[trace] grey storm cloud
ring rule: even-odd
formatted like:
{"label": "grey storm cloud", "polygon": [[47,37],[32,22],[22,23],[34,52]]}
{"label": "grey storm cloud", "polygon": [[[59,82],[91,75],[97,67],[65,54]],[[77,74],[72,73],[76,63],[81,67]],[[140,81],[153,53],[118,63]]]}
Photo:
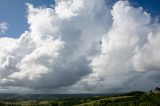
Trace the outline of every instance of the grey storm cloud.
{"label": "grey storm cloud", "polygon": [[30,92],[42,92],[46,90],[49,92],[71,93],[96,92],[118,92],[132,90],[147,90],[152,88],[159,84],[160,76],[160,65],[159,67],[160,59],[160,25],[152,19],[149,13],[145,12],[142,7],[136,8],[130,5],[129,1],[118,1],[111,9],[105,0],[56,0],[55,6],[51,8],[43,7],[35,7],[31,4],[26,4],[28,8],[28,18],[29,30],[24,32],[19,38],[0,37],[0,91],[3,92],[7,91],[14,92],[21,92],[25,91]]}

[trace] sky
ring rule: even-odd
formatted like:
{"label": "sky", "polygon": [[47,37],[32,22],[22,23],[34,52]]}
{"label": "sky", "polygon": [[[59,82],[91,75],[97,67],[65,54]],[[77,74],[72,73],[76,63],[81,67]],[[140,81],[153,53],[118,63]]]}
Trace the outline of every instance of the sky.
{"label": "sky", "polygon": [[149,90],[153,89],[157,86],[160,86],[160,65],[159,67],[160,59],[160,26],[159,19],[160,13],[159,0],[89,0],[13,0],[0,0],[0,92],[13,93],[96,93],[125,92],[135,90]]}
{"label": "sky", "polygon": [[[9,28],[8,29],[5,34],[0,34],[0,36],[7,36],[16,38],[26,30],[28,29],[27,16],[27,8],[25,4],[28,3],[32,3],[35,7],[42,6],[50,7],[51,5],[55,5],[55,1],[53,0],[11,0],[13,1],[7,0],[0,0],[0,14],[1,12],[0,18],[0,22],[5,22],[7,23]],[[144,8],[147,12],[152,13],[151,15],[154,17],[156,16],[157,17],[160,13],[160,7],[159,5],[160,1],[158,0],[130,0],[131,4],[135,6],[140,6]],[[112,5],[119,0],[105,0],[107,1]],[[18,27],[13,27],[16,26]]]}
{"label": "sky", "polygon": [[[0,0],[0,14],[1,12],[0,18],[0,22],[5,22],[7,23],[9,28],[8,29],[5,34],[1,34],[0,36],[5,36],[14,37],[16,38],[26,30],[28,29],[27,16],[27,6],[24,4],[28,3],[32,3],[35,6],[44,6],[51,7],[49,6],[54,5],[54,0],[11,0],[13,1],[9,0]],[[18,27],[13,27],[16,26]]]}

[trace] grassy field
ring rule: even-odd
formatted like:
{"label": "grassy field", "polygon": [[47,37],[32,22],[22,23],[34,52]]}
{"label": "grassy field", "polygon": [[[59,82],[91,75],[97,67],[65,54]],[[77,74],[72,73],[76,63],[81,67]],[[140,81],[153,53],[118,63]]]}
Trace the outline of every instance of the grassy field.
{"label": "grassy field", "polygon": [[101,102],[103,102],[108,101],[106,102],[111,101],[113,101],[125,99],[129,99],[133,97],[131,96],[120,96],[116,97],[108,97],[103,99],[91,101],[91,102],[79,104],[74,106],[92,106],[97,105],[97,106],[101,104]]}
{"label": "grassy field", "polygon": [[79,97],[67,97],[63,98],[49,99],[47,97],[46,101],[45,98],[36,100],[37,99],[25,100],[11,99],[5,100],[1,100],[0,105],[1,106],[160,106],[160,93],[156,92],[129,92],[131,93],[120,94],[109,96],[105,95],[99,96]]}
{"label": "grassy field", "polygon": [[160,106],[160,93],[158,93],[154,92],[156,93],[151,93],[137,94],[135,93],[130,95],[132,96],[125,96],[125,95],[113,97],[109,97],[102,99],[93,101],[86,103],[84,103],[77,105],[74,106]]}

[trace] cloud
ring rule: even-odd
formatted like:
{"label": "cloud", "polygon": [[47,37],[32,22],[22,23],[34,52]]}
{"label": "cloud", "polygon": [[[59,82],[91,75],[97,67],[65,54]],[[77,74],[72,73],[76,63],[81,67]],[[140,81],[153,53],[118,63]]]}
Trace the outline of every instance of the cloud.
{"label": "cloud", "polygon": [[55,7],[51,8],[43,7],[35,7],[31,4],[26,4],[28,8],[28,18],[29,30],[24,32],[19,38],[15,39],[16,38],[0,37],[0,83],[1,92],[9,91],[10,92],[16,92],[19,88],[19,92],[41,92],[64,93],[80,93],[84,92],[88,93],[103,92],[116,92],[132,90],[145,90],[150,89],[159,84],[159,72],[160,68],[158,64],[160,60],[159,55],[159,23],[153,23],[152,17],[140,7],[141,8],[136,8],[130,5],[129,1],[118,1],[111,9],[105,1],[106,0],[92,0],[92,3],[88,0],[56,0]]}
{"label": "cloud", "polygon": [[[107,33],[102,36],[101,52],[91,59],[92,60],[90,64],[92,68],[93,72],[87,77],[83,79],[72,87],[78,89],[85,89],[85,92],[119,92],[133,90],[148,90],[159,84],[159,78],[158,78],[160,69],[158,64],[160,60],[159,57],[159,29],[159,24],[154,25],[150,16],[148,13],[144,12],[142,8],[138,8],[132,7],[128,1],[118,1],[113,7],[111,11],[113,22],[110,29]],[[156,75],[157,73],[158,77],[150,77]]]}
{"label": "cloud", "polygon": [[83,0],[79,1],[80,0],[67,0],[69,1],[65,0],[58,0],[55,2],[58,2],[56,7],[55,10],[56,14],[61,18],[68,18],[78,15],[79,11],[81,11],[82,7],[83,9],[84,3],[83,5],[84,1]]}
{"label": "cloud", "polygon": [[133,63],[135,70],[144,72],[145,71],[160,71],[160,65],[159,67],[160,58],[159,53],[160,53],[159,49],[160,49],[159,45],[160,37],[159,33],[160,33],[159,25],[157,26],[156,24],[155,27],[152,32],[149,33],[147,39],[147,43],[141,48],[137,47],[136,53],[133,58]]}
{"label": "cloud", "polygon": [[0,22],[0,34],[4,34],[8,28],[8,24],[5,22]]}
{"label": "cloud", "polygon": [[[22,34],[19,39],[9,38],[5,37],[0,39],[0,44],[4,44],[0,48],[2,54],[0,57],[0,69],[1,73],[0,80],[1,87],[11,86],[13,87],[23,87],[35,89],[60,89],[74,84],[85,76],[92,72],[92,71],[88,64],[90,63],[88,57],[91,54],[95,54],[97,50],[95,43],[99,44],[100,37],[103,32],[105,32],[108,27],[107,24],[111,18],[105,18],[109,12],[105,6],[103,1],[95,0],[91,3],[94,5],[90,6],[90,2],[87,2],[86,6],[79,7],[79,9],[83,8],[83,11],[77,11],[76,15],[67,17],[60,17],[64,12],[56,9],[60,5],[62,1],[56,1],[56,5],[55,9],[51,8],[45,8],[41,7],[37,8],[30,4],[27,4],[28,8],[28,22],[30,26],[28,31]],[[71,7],[78,3],[76,0],[71,2]],[[96,12],[94,9],[95,5],[97,7]],[[87,27],[85,23],[88,23]],[[95,35],[93,38],[93,33]],[[99,14],[99,16],[96,15]]]}

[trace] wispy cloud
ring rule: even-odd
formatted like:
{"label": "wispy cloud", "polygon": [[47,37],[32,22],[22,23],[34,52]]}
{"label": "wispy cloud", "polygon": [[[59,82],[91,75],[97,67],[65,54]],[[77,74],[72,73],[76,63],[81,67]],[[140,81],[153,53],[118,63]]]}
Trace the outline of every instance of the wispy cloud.
{"label": "wispy cloud", "polygon": [[4,34],[8,28],[8,24],[5,22],[0,22],[0,34]]}

